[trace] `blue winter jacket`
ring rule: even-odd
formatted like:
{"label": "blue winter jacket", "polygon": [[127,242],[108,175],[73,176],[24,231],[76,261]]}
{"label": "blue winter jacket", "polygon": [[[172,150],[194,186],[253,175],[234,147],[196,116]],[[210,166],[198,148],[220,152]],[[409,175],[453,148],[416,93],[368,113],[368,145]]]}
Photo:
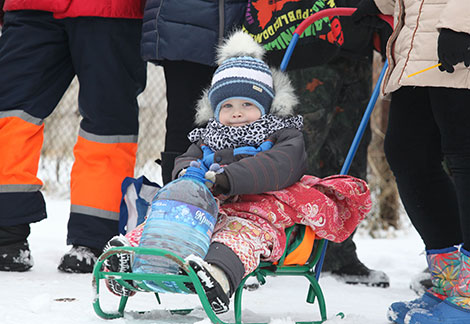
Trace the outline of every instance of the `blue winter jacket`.
{"label": "blue winter jacket", "polygon": [[215,66],[215,49],[221,39],[231,32],[235,27],[241,25],[244,17],[247,0],[147,0],[144,13],[143,24],[143,31],[141,47],[142,56],[144,60],[156,63],[163,60],[182,60]]}

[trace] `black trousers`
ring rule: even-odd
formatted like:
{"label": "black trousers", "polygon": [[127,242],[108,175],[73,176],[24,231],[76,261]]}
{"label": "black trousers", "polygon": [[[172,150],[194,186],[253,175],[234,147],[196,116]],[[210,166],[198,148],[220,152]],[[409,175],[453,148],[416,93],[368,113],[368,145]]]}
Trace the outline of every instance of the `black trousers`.
{"label": "black trousers", "polygon": [[[42,11],[22,10],[6,12],[0,43],[0,119],[15,116],[31,120],[39,125],[53,112],[74,77],[77,76],[80,84],[78,97],[79,111],[83,118],[80,123],[80,128],[92,137],[99,138],[112,139],[114,144],[120,141],[119,137],[138,137],[138,109],[137,96],[145,89],[146,77],[146,65],[140,56],[141,20],[92,17],[83,17],[60,19],[54,19],[52,13]],[[15,231],[8,227],[19,225],[23,229],[28,224],[45,219],[46,213],[44,199],[40,191],[17,190],[12,192],[0,189],[0,226],[5,228],[0,233],[0,240],[9,233],[23,238],[29,234],[29,230]],[[68,227],[67,243],[98,248],[102,248],[109,238],[118,233],[118,212],[112,212],[112,217],[107,213],[101,215],[102,209],[95,213],[71,212]],[[11,161],[17,158],[11,154],[0,155],[0,166],[7,156]],[[110,160],[97,159],[95,170],[100,170],[101,163],[107,164]],[[2,135],[8,136],[8,130],[1,127]],[[16,164],[25,162],[20,160]]]}
{"label": "black trousers", "polygon": [[184,153],[191,144],[187,137],[188,133],[195,127],[194,120],[196,112],[196,104],[198,100],[202,95],[203,89],[209,87],[215,67],[186,61],[163,61],[163,65],[166,83],[167,93],[167,116],[166,125],[165,152],[175,152]]}
{"label": "black trousers", "polygon": [[161,152],[161,158],[162,178],[164,185],[172,180],[172,173],[175,158],[185,152],[191,144],[187,137],[188,133],[195,127],[194,120],[196,112],[196,105],[198,100],[202,95],[203,89],[208,88],[210,84],[215,67],[186,61],[171,61],[167,60],[162,62],[166,83],[167,110],[166,129],[165,143],[164,152]]}
{"label": "black trousers", "polygon": [[396,178],[401,199],[412,222],[426,245],[426,249],[440,249],[464,242],[464,247],[470,250],[470,89],[461,89],[422,87],[403,87],[392,94],[388,129],[385,141],[385,152],[391,168]]}

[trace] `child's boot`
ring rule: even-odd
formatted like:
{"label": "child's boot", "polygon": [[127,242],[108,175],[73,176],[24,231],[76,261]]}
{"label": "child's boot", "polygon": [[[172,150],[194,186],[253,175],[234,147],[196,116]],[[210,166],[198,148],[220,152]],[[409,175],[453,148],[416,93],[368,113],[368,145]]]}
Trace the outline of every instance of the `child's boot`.
{"label": "child's boot", "polygon": [[[227,276],[223,270],[216,266],[208,263],[198,257],[192,255],[186,259],[190,267],[192,268],[199,278],[208,300],[214,312],[217,314],[226,313],[229,309],[229,305],[230,301],[229,297],[230,291],[230,285]],[[194,287],[188,287],[190,290],[194,289]]]}
{"label": "child's boot", "polygon": [[451,294],[454,287],[457,283],[458,277],[458,272],[460,265],[460,254],[456,246],[444,249],[426,251],[426,256],[429,269],[431,273],[432,287],[425,292],[423,296],[411,301],[401,302],[396,302],[391,305],[388,310],[387,315],[389,321],[400,324],[405,324],[405,317],[410,310],[427,311],[431,309],[440,303]]}
{"label": "child's boot", "polygon": [[[104,270],[110,272],[132,272],[132,263],[133,255],[126,253],[118,253],[112,255],[103,262]],[[123,286],[116,281],[111,279],[106,279],[106,285],[109,291],[118,296],[133,296],[136,292]],[[126,237],[122,235],[120,235],[112,238],[108,241],[103,250],[103,254],[110,249],[115,247],[130,246],[130,244]],[[134,284],[130,279],[128,283],[132,285]]]}
{"label": "child's boot", "polygon": [[470,323],[470,252],[460,248],[460,265],[458,268],[458,278],[455,286],[448,297],[429,311],[410,311],[405,318],[405,323],[414,324],[457,324]]}

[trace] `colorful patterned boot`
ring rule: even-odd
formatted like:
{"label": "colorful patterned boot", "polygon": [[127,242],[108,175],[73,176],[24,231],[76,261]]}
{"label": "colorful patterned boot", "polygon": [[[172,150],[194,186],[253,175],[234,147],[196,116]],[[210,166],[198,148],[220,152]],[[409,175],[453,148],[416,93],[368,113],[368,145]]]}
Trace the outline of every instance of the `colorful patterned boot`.
{"label": "colorful patterned boot", "polygon": [[405,318],[405,323],[410,324],[457,324],[470,323],[470,252],[460,248],[460,262],[459,273],[457,283],[453,289],[449,297],[430,310],[424,311],[413,310],[408,313]]}
{"label": "colorful patterned boot", "polygon": [[401,324],[405,324],[405,316],[412,310],[418,310],[420,311],[429,310],[440,303],[450,295],[457,282],[459,272],[460,258],[460,253],[456,247],[434,250],[429,250],[426,252],[427,256],[427,261],[431,274],[431,278],[433,286],[424,293],[424,295],[414,300],[405,302],[396,302],[391,305],[388,310],[387,315],[388,320],[395,323]]}

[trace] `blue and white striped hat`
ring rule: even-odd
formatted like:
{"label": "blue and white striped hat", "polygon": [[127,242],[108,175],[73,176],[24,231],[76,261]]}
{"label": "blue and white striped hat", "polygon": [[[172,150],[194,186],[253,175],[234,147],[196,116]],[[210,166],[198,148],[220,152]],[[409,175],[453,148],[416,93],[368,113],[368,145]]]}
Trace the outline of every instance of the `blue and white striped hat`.
{"label": "blue and white striped hat", "polygon": [[228,99],[246,99],[254,103],[260,110],[262,115],[268,114],[274,97],[273,80],[271,71],[268,65],[260,59],[249,56],[241,56],[237,57],[232,57],[222,62],[214,73],[211,86],[208,93],[211,106],[214,111],[214,117],[219,121],[219,114],[221,105]]}

